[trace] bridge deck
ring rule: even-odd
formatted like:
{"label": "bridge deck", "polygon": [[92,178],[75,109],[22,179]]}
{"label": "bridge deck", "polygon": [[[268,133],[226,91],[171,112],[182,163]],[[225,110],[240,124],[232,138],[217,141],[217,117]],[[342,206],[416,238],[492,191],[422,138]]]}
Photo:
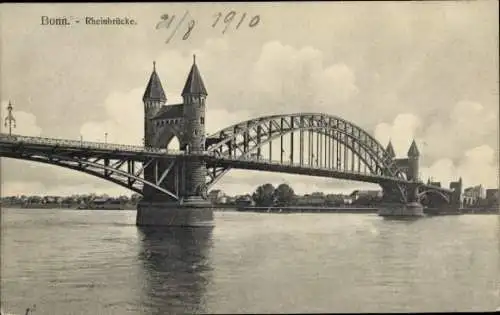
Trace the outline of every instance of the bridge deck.
{"label": "bridge deck", "polygon": [[[11,135],[0,133],[0,152],[3,156],[12,157],[16,148],[22,147],[31,151],[48,152],[52,152],[56,149],[60,151],[89,155],[98,155],[105,154],[113,157],[132,156],[136,156],[140,155],[139,160],[143,160],[144,157],[151,158],[170,158],[183,155],[187,158],[204,158],[209,165],[242,169],[289,173],[294,174],[335,178],[376,183],[387,181],[407,183],[409,182],[403,179],[383,176],[341,169],[328,168],[307,164],[284,162],[270,160],[258,158],[245,157],[247,158],[224,156],[219,156],[212,152],[207,151],[199,152],[192,152],[187,155],[185,151],[177,150],[171,150],[139,146],[63,139],[36,137],[31,137],[16,135]],[[449,189],[428,185],[421,183],[421,186],[427,188],[449,193],[453,191]]]}
{"label": "bridge deck", "polygon": [[115,152],[134,154],[139,153],[144,153],[153,156],[176,155],[181,155],[185,154],[184,151],[176,150],[170,150],[140,146],[98,142],[94,142],[73,140],[52,138],[34,137],[15,135],[11,135],[0,133],[0,146],[3,148],[10,148],[22,145],[42,149],[52,149],[56,147],[65,150],[74,150],[78,151],[87,150],[91,152],[107,153],[111,154]]}

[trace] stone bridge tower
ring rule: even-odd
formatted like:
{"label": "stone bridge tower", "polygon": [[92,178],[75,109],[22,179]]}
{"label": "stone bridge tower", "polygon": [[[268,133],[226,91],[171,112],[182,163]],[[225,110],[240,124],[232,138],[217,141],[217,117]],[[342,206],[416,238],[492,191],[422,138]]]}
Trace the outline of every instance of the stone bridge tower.
{"label": "stone bridge tower", "polygon": [[[206,195],[206,182],[207,170],[204,160],[191,156],[179,155],[174,160],[166,158],[158,162],[157,167],[151,166],[145,167],[144,172],[145,179],[150,182],[155,182],[160,174],[167,174],[163,181],[159,181],[158,185],[177,195],[178,200],[145,185],[143,189],[143,198],[138,205],[136,225],[143,226],[200,226],[213,225],[213,213]],[[144,109],[144,145],[156,148],[166,148],[174,137],[179,140],[180,148],[188,154],[205,151],[205,104],[207,92],[194,58],[194,61],[182,92],[183,103],[166,105],[167,99],[155,67],[155,64],[143,97]]]}
{"label": "stone bridge tower", "polygon": [[[145,91],[143,96],[144,112],[144,135],[143,144],[147,147],[157,147],[157,143],[155,143],[155,138],[156,130],[155,123],[153,119],[161,110],[165,106],[167,99],[159,77],[156,71],[156,63],[153,61],[153,69]],[[151,186],[144,185],[143,190],[143,198],[151,200],[156,200],[161,198]],[[154,182],[155,171],[152,166],[144,168],[144,176],[146,180]]]}
{"label": "stone bridge tower", "polygon": [[416,144],[415,140],[413,140],[407,154],[408,158],[408,170],[407,172],[408,180],[413,181],[417,181],[419,178],[419,158],[420,154]]}
{"label": "stone bridge tower", "polygon": [[[193,63],[182,92],[183,102],[184,134],[184,142],[186,145],[186,151],[189,153],[203,152],[205,149],[205,112],[206,114],[205,104],[207,92],[196,63],[196,57],[193,55]],[[184,168],[184,203],[195,204],[203,204],[207,203],[206,188],[206,182],[207,170],[205,162],[201,159],[192,159],[185,161]]]}

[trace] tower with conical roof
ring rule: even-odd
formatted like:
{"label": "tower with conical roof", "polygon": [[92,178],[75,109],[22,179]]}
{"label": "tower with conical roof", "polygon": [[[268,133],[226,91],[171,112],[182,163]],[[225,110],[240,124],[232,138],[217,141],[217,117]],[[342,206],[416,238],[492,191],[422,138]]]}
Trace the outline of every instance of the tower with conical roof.
{"label": "tower with conical roof", "polygon": [[[182,91],[183,103],[184,137],[184,142],[186,145],[186,150],[190,153],[201,152],[205,150],[205,115],[206,111],[205,106],[206,97],[208,95],[196,62],[196,57],[193,55],[193,64],[191,68]],[[194,198],[205,197],[206,191],[205,185],[207,170],[205,162],[201,160],[186,161],[185,168],[185,178],[184,193],[185,197],[193,199]]]}
{"label": "tower with conical roof", "polygon": [[145,91],[143,96],[144,110],[145,115],[144,128],[144,146],[156,146],[153,142],[155,132],[154,128],[154,124],[152,119],[160,110],[166,103],[167,99],[164,91],[159,77],[156,71],[156,64],[157,63],[153,62],[153,69]]}
{"label": "tower with conical roof", "polygon": [[391,159],[395,158],[395,152],[391,141],[390,139],[386,148],[386,151],[389,156]]}
{"label": "tower with conical roof", "polygon": [[418,180],[419,170],[419,159],[420,153],[417,147],[415,140],[413,140],[407,154],[408,158],[408,172],[407,174],[408,180],[412,181],[416,181]]}

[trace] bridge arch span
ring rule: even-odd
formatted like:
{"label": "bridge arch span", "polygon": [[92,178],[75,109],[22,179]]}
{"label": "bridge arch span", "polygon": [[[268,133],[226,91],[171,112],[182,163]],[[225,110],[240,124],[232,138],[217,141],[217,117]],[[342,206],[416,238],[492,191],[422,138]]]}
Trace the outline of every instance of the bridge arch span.
{"label": "bridge arch span", "polygon": [[264,140],[267,138],[276,138],[284,135],[288,133],[313,130],[332,135],[336,140],[346,142],[350,141],[360,147],[364,148],[369,156],[377,162],[385,174],[400,178],[404,178],[403,172],[396,166],[391,157],[381,144],[368,133],[353,123],[336,116],[317,113],[300,113],[292,114],[264,116],[234,124],[219,131],[213,134],[208,137],[209,142],[206,150],[213,151],[224,152],[223,147],[229,145],[236,140],[236,145],[232,145],[240,151],[245,142],[256,142],[258,137]]}
{"label": "bridge arch span", "polygon": [[433,189],[425,189],[417,194],[417,198],[420,202],[425,198],[430,195],[438,196],[439,197],[444,201],[447,203],[450,203],[450,199],[449,195],[443,193],[443,192]]}
{"label": "bridge arch span", "polygon": [[[380,143],[369,134],[358,126],[339,117],[317,113],[292,114],[264,116],[234,124],[211,135],[207,138],[207,150],[216,156],[236,158],[243,160],[261,158],[261,150],[265,145],[269,146],[269,160],[272,160],[271,144],[277,141],[281,143],[281,152],[279,160],[284,164],[294,163],[298,160],[293,157],[294,148],[300,147],[299,152],[303,151],[306,141],[308,146],[312,138],[313,148],[309,147],[307,155],[308,163],[304,163],[304,156],[299,157],[299,164],[318,166],[318,158],[322,158],[319,167],[334,169],[350,169],[351,171],[355,168],[354,161],[358,162],[358,172],[361,164],[366,167],[365,172],[375,175],[405,180],[404,172],[396,166],[393,159]],[[284,138],[287,134],[291,139],[287,140],[290,144],[289,161],[284,163],[283,144]],[[228,169],[224,169],[212,176],[208,186],[213,185],[220,177],[227,173]],[[309,137],[308,141],[303,140],[305,133]],[[314,143],[314,137],[322,138]],[[399,187],[399,191],[404,194],[403,188]],[[298,132],[300,141],[295,139]],[[313,163],[309,162],[312,156]]]}

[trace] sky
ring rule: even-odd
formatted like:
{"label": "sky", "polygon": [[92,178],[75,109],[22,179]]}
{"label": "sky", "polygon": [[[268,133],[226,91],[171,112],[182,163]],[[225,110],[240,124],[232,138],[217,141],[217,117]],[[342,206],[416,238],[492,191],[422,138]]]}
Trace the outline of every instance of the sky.
{"label": "sky", "polygon": [[[170,104],[178,103],[194,54],[207,90],[207,132],[212,133],[237,122],[264,115],[303,112],[316,112],[339,116],[358,125],[371,134],[385,147],[391,138],[397,157],[404,157],[414,138],[421,152],[420,169],[422,179],[430,177],[446,185],[462,176],[465,187],[479,184],[491,188],[498,188],[498,117],[499,95],[498,66],[498,1],[377,2],[210,3],[46,4],[3,4],[0,11],[1,69],[0,91],[2,130],[8,101],[12,101],[17,124],[14,133],[35,136],[103,141],[105,132],[110,143],[140,144],[143,137],[143,110],[142,98],[154,61]],[[92,176],[57,167],[1,158],[1,195],[100,193],[112,195],[131,194],[128,190]],[[259,185],[269,182],[273,184],[288,183],[299,193],[323,192],[350,192],[355,189],[378,189],[375,185],[331,179],[271,173],[232,170],[219,181],[216,187],[230,194],[252,193]],[[85,25],[85,16],[98,17],[128,17],[138,21],[136,25],[107,26]],[[70,18],[71,26],[41,26],[41,16]],[[175,35],[167,42],[172,30],[185,13],[189,12],[185,21],[195,20],[195,26],[184,41],[187,23],[181,25]],[[163,14],[176,15],[170,28],[155,28]],[[236,13],[232,22],[229,17],[224,19],[232,9]],[[222,16],[214,27],[219,11]],[[255,27],[248,26],[253,17]],[[245,13],[243,22],[235,28]]]}

